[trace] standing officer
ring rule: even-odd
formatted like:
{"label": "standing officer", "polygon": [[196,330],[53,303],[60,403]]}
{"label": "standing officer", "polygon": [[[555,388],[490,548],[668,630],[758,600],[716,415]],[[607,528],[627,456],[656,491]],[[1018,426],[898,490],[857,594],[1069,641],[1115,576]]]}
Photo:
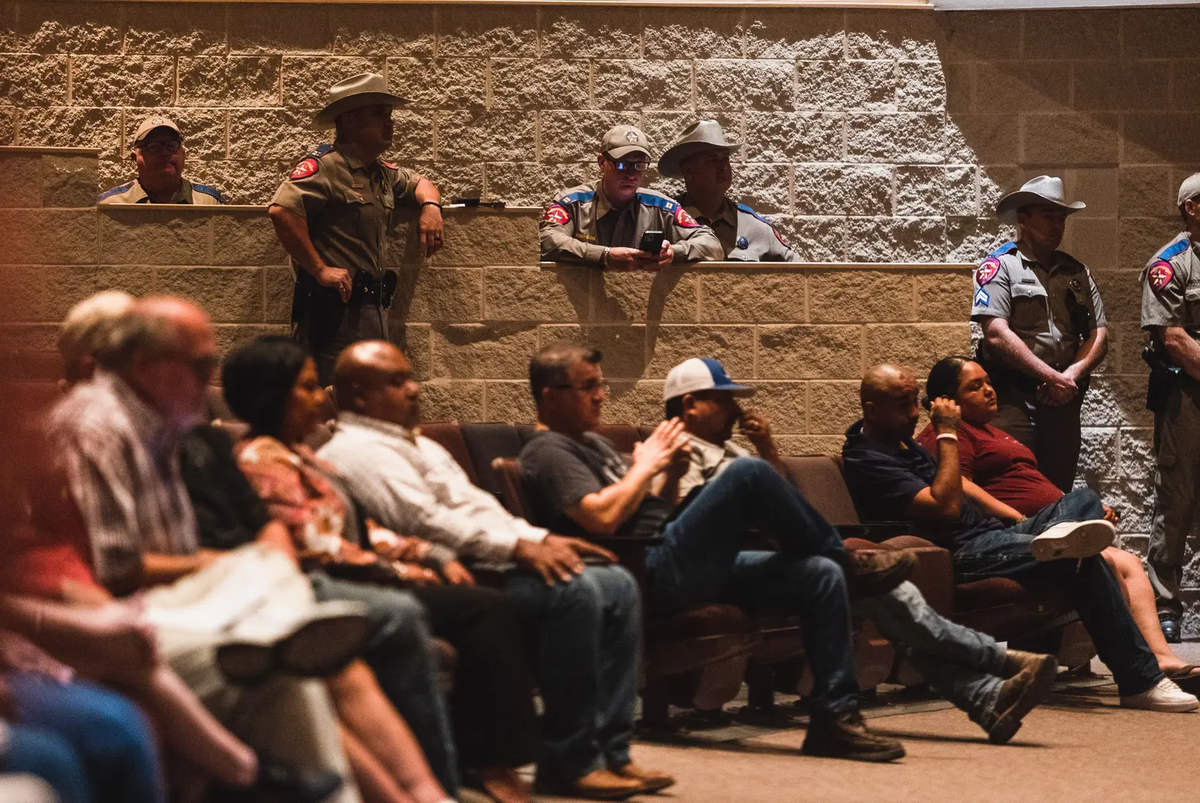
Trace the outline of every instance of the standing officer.
{"label": "standing officer", "polygon": [[1151,334],[1151,386],[1147,406],[1155,411],[1155,441],[1157,462],[1156,503],[1148,550],[1149,577],[1158,599],[1159,619],[1167,641],[1180,642],[1182,606],[1179,595],[1185,556],[1185,542],[1195,520],[1197,488],[1200,481],[1200,343],[1200,259],[1197,254],[1197,234],[1200,230],[1200,172],[1187,178],[1180,187],[1178,199],[1184,230],[1147,262],[1143,274],[1141,326]]}
{"label": "standing officer", "polygon": [[135,131],[130,157],[137,168],[137,179],[109,189],[100,194],[98,204],[139,204],[146,203],[216,205],[226,203],[221,193],[213,187],[191,182],[182,176],[186,152],[179,129],[172,120],[162,115],[155,114],[144,119]]}
{"label": "standing officer", "polygon": [[295,335],[314,357],[322,384],[331,383],[335,358],[345,346],[362,339],[388,339],[386,312],[398,280],[395,271],[385,270],[388,230],[395,225],[397,206],[420,207],[419,234],[427,256],[442,247],[443,227],[439,192],[428,179],[379,158],[393,143],[392,108],[405,100],[387,92],[384,77],[366,72],[332,86],[327,104],[314,118],[313,127],[320,130],[336,129],[335,143],[322,145],[301,160],[278,189],[268,209],[279,240],[291,259],[297,279],[291,316]]}
{"label": "standing officer", "polygon": [[1034,452],[1041,471],[1064,492],[1072,490],[1081,443],[1080,410],[1090,375],[1107,351],[1106,323],[1102,299],[1086,266],[1057,249],[1062,239],[1067,216],[1085,208],[1082,202],[1066,203],[1060,178],[1041,175],[1001,199],[995,213],[1002,222],[1017,225],[1018,237],[989,254],[976,271],[971,319],[981,324],[984,336],[980,357],[988,370],[997,393],[999,408],[996,424]]}
{"label": "standing officer", "polygon": [[[618,125],[603,136],[598,162],[601,172],[601,181],[564,190],[547,208],[540,224],[540,240],[543,259],[585,262],[590,265],[621,270],[657,270],[676,262],[724,260],[724,254],[719,241],[710,229],[697,223],[679,203],[655,191],[639,188],[650,163],[649,142],[637,127]],[[638,248],[646,231],[661,231],[665,235],[658,253],[646,253]]]}
{"label": "standing officer", "polygon": [[678,200],[697,221],[712,228],[721,243],[726,259],[733,261],[776,261],[799,262],[799,257],[782,238],[770,222],[748,206],[729,199],[727,195],[732,183],[731,156],[741,145],[728,142],[719,123],[711,120],[700,120],[687,127],[675,142],[659,159],[658,170],[662,175],[685,180],[686,191]]}

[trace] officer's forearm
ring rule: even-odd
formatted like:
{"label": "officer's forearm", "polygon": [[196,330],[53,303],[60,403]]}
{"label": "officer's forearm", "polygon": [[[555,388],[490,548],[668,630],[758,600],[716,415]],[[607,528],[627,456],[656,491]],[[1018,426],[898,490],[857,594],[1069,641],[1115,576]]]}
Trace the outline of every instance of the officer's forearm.
{"label": "officer's forearm", "polygon": [[1000,357],[1002,362],[1007,366],[1021,371],[1043,381],[1047,381],[1058,372],[1034,354],[1016,334],[999,319],[991,319],[984,324],[985,341],[989,352]]}
{"label": "officer's forearm", "polygon": [[277,204],[272,204],[269,209],[269,215],[281,244],[293,262],[315,277],[325,265],[313,246],[308,230],[306,219]]}
{"label": "officer's forearm", "polygon": [[1160,338],[1163,344],[1175,365],[1179,367],[1193,378],[1200,379],[1200,343],[1193,339],[1183,327],[1162,327],[1160,331]]}
{"label": "officer's forearm", "polygon": [[436,186],[427,178],[421,177],[414,190],[414,196],[418,204],[423,204],[427,202],[441,203],[441,198],[440,193]]}
{"label": "officer's forearm", "polygon": [[1073,362],[1081,376],[1088,376],[1107,354],[1108,340],[1106,327],[1100,327],[1093,330],[1081,345]]}
{"label": "officer's forearm", "polygon": [[581,241],[572,236],[561,227],[543,227],[540,233],[540,244],[543,258],[550,261],[561,259],[576,260],[582,260],[596,265],[600,264],[605,249],[601,246]]}
{"label": "officer's forearm", "polygon": [[716,235],[708,232],[697,232],[692,236],[673,243],[675,254],[674,262],[713,261],[723,261],[726,255]]}

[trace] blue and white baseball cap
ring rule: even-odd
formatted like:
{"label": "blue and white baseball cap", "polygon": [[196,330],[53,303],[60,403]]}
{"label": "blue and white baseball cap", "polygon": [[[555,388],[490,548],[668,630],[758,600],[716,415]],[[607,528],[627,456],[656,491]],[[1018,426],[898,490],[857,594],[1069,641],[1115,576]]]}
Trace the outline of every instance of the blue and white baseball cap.
{"label": "blue and white baseball cap", "polygon": [[734,383],[728,376],[720,362],[711,358],[691,358],[671,369],[666,379],[664,389],[664,401],[690,393],[707,390],[719,390],[731,392],[734,396],[751,396],[756,390],[752,387]]}

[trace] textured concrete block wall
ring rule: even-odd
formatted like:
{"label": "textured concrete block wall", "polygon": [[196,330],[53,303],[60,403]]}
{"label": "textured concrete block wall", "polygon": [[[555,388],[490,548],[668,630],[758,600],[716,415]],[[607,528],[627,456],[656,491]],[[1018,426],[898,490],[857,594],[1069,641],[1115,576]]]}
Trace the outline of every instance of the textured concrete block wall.
{"label": "textured concrete block wall", "polygon": [[[261,215],[248,210],[208,215],[186,210],[99,211],[83,208],[90,194],[132,176],[125,154],[134,125],[151,110],[167,110],[188,132],[190,176],[223,188],[236,203],[262,204],[291,164],[323,138],[306,125],[329,83],[365,69],[380,71],[411,103],[398,113],[395,158],[427,172],[446,192],[538,206],[560,188],[593,178],[595,141],[609,124],[636,122],[661,146],[695,115],[714,116],[744,143],[735,166],[738,193],[779,225],[810,261],[930,263],[924,268],[694,268],[653,277],[536,269],[535,215],[452,215],[447,250],[429,266],[406,265],[401,315],[435,415],[516,420],[530,414],[520,380],[527,351],[554,335],[575,334],[597,341],[609,354],[614,417],[644,419],[657,413],[656,385],[676,359],[701,351],[722,355],[736,373],[773,386],[770,405],[790,449],[832,450],[854,412],[853,379],[864,363],[886,356],[926,367],[936,355],[965,349],[969,275],[952,264],[975,261],[1009,235],[989,217],[996,198],[1031,175],[1056,172],[1090,208],[1072,219],[1064,246],[1092,266],[1108,305],[1112,347],[1086,407],[1084,477],[1123,511],[1127,543],[1143,546],[1152,502],[1151,418],[1144,412],[1137,273],[1148,256],[1175,233],[1174,192],[1182,178],[1200,166],[1200,86],[1191,46],[1200,36],[1200,9],[969,13],[804,9],[655,9],[545,6],[103,3],[0,0],[0,145],[94,147],[98,159],[60,153],[3,156],[0,196],[14,235],[0,252],[5,277],[20,281],[2,300],[13,343],[37,346],[14,370],[46,371],[55,321],[71,299],[103,286],[190,293],[213,311],[225,341],[286,325],[289,290],[282,258]],[[1187,581],[1200,601],[1200,558],[1193,558]]]}

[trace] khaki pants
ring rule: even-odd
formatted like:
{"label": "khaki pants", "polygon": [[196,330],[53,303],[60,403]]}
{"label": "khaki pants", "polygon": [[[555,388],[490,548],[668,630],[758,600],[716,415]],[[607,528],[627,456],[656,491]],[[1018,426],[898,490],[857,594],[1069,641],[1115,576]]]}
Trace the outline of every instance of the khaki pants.
{"label": "khaki pants", "polygon": [[236,687],[224,679],[215,662],[215,649],[229,632],[236,632],[239,622],[262,613],[266,606],[279,605],[295,610],[315,603],[310,583],[284,555],[263,545],[249,545],[225,554],[205,569],[168,586],[152,589],[145,595],[147,619],[156,625],[162,651],[174,670],[222,723],[256,750],[295,767],[338,772],[346,781],[341,791],[329,800],[339,803],[361,803],[342,748],[338,722],[323,681],[279,676],[254,687]]}
{"label": "khaki pants", "polygon": [[1155,415],[1155,440],[1157,461],[1155,510],[1152,522],[1148,553],[1148,576],[1155,590],[1159,608],[1173,610],[1177,615],[1183,612],[1179,594],[1184,564],[1186,540],[1195,520],[1197,485],[1200,480],[1200,382],[1185,379],[1170,391],[1164,409]]}

